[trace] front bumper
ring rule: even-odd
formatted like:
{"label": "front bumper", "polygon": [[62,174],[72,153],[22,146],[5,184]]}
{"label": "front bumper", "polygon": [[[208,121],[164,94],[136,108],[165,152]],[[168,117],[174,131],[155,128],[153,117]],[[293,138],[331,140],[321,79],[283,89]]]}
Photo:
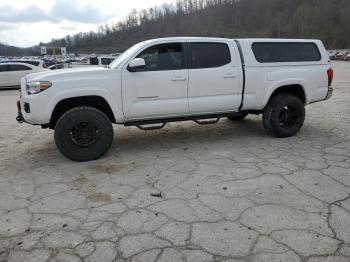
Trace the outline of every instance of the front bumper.
{"label": "front bumper", "polygon": [[17,104],[17,111],[18,111],[17,115],[16,120],[21,123],[23,122],[34,125],[44,125],[50,122],[50,118],[51,114],[49,110],[49,97],[46,92],[42,92],[34,95],[28,95],[26,89],[26,79],[24,76],[21,80],[21,89],[20,98]]}

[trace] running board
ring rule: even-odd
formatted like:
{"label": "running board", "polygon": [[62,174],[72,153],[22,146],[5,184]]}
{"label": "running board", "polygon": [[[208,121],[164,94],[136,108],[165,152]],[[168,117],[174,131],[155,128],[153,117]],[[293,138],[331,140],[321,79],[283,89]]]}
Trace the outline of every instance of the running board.
{"label": "running board", "polygon": [[[218,122],[220,118],[225,117],[233,116],[240,113],[236,112],[227,112],[225,113],[216,114],[202,115],[188,116],[178,117],[166,118],[154,119],[138,120],[130,121],[123,124],[126,126],[135,126],[143,130],[152,130],[159,129],[163,128],[166,124],[170,122],[187,121],[194,121],[199,124],[203,125],[208,124],[213,124]],[[158,126],[155,126],[147,127],[147,125],[153,125],[156,124],[162,124]],[[199,120],[204,120],[202,121]]]}
{"label": "running board", "polygon": [[137,125],[135,126],[142,130],[145,131],[153,130],[162,129],[167,123],[165,122],[160,125],[156,126],[155,126],[151,124],[151,126],[139,125]]}
{"label": "running board", "polygon": [[[136,127],[144,131],[147,131],[161,129],[169,122],[164,122],[159,125],[147,124],[140,125],[136,125]],[[196,123],[200,125],[206,125],[213,124],[217,123],[220,119],[221,118],[215,118],[217,119],[209,120],[192,120]]]}
{"label": "running board", "polygon": [[147,125],[152,124],[167,123],[171,122],[188,121],[192,121],[204,119],[211,119],[215,118],[215,119],[219,118],[232,116],[239,113],[235,112],[229,112],[227,113],[216,114],[206,115],[202,115],[188,116],[180,117],[164,118],[154,119],[138,120],[130,121],[123,124],[126,126],[132,126]]}
{"label": "running board", "polygon": [[195,122],[200,125],[206,125],[213,124],[217,123],[220,119],[220,117],[217,118],[212,120],[201,120],[203,121],[199,120],[192,120]]}
{"label": "running board", "polygon": [[[251,114],[257,114],[257,115],[261,113],[261,110],[246,110],[248,111],[232,112],[228,112],[215,114],[199,115],[186,116],[178,117],[164,118],[154,119],[138,120],[134,120],[124,123],[124,126],[135,126],[143,130],[152,130],[159,129],[163,128],[166,124],[170,122],[189,121],[194,121],[199,124],[213,124],[218,122],[220,118],[224,117],[228,117],[232,116],[239,115],[244,112]],[[161,124],[160,126],[144,127],[146,125],[153,125],[155,124]],[[200,120],[206,120],[204,121],[198,121]],[[208,120],[210,119],[215,119],[213,120]]]}

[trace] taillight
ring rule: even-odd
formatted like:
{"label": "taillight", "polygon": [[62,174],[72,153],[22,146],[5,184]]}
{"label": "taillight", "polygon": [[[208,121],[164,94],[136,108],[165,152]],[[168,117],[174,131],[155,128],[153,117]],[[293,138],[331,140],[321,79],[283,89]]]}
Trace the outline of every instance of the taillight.
{"label": "taillight", "polygon": [[328,86],[331,86],[333,79],[334,76],[334,72],[332,68],[330,68],[327,70],[328,82]]}

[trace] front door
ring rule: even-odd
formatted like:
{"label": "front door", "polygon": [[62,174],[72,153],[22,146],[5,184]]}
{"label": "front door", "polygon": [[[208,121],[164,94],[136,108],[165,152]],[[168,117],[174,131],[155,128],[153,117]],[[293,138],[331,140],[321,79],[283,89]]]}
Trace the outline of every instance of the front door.
{"label": "front door", "polygon": [[31,73],[32,68],[29,66],[21,64],[10,64],[9,67],[9,79],[10,85],[20,85],[21,79],[23,77],[30,73]]}
{"label": "front door", "polygon": [[144,59],[146,66],[134,72],[130,72],[127,68],[123,68],[122,83],[123,111],[125,116],[128,120],[132,120],[150,118],[161,118],[188,114],[188,100],[187,96],[188,78],[188,69],[185,69],[185,43],[169,43],[159,44],[148,47],[142,51],[135,57]]}

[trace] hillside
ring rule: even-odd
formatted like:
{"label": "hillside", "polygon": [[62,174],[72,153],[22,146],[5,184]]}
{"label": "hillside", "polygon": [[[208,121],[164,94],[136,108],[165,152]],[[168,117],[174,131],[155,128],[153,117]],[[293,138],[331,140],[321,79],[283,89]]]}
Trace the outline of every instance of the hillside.
{"label": "hillside", "polygon": [[105,53],[120,52],[135,43],[143,40],[157,37],[178,36],[212,36],[238,38],[243,37],[272,37],[295,38],[318,38],[324,41],[328,48],[350,48],[350,0],[344,0],[220,0],[178,0],[175,5],[166,4],[138,12],[134,11],[123,21],[110,25],[100,26],[98,32],[81,33],[50,42],[48,45],[66,46],[69,52]]}

